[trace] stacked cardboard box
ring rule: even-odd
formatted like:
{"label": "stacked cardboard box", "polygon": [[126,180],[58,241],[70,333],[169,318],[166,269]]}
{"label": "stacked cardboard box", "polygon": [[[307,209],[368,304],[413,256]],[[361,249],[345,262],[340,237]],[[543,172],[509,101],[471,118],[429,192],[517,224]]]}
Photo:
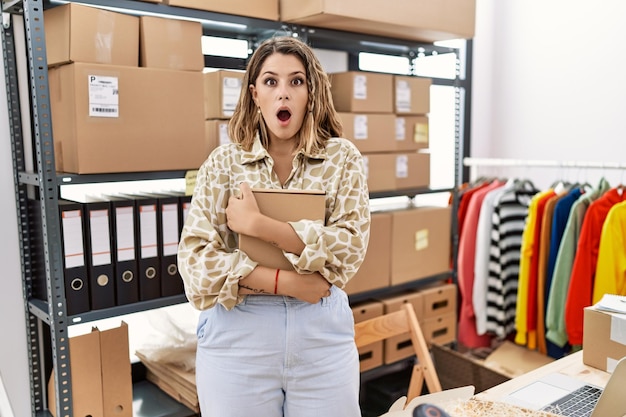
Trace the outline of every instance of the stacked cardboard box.
{"label": "stacked cardboard box", "polygon": [[[453,284],[435,284],[421,290],[407,291],[398,295],[376,299],[368,300],[352,305],[355,323],[393,312],[400,311],[405,303],[412,304],[426,341],[430,345],[434,344],[441,345],[447,344],[456,340],[456,309],[457,287]],[[415,350],[412,344],[410,334],[406,333],[363,347],[359,349],[360,368],[362,372],[387,364],[391,364],[415,355]]]}
{"label": "stacked cardboard box", "polygon": [[283,21],[297,24],[362,33],[373,34],[388,37],[431,42],[461,38],[468,39],[474,37],[475,15],[475,0],[427,0],[401,1],[369,0],[365,6],[360,0],[280,0],[280,16]]}
{"label": "stacked cardboard box", "polygon": [[228,132],[228,124],[230,119],[233,114],[241,93],[243,79],[244,73],[240,71],[228,70],[219,70],[215,71],[203,73],[204,94],[205,142],[207,155],[218,146],[230,142],[230,138]]}
{"label": "stacked cardboard box", "polygon": [[45,10],[45,21],[53,133],[55,146],[56,170],[81,174],[195,169],[203,162],[204,140],[202,78],[203,60],[201,48],[201,24],[197,22],[151,17],[139,17],[75,3],[70,3]]}
{"label": "stacked cardboard box", "polygon": [[428,152],[428,119],[431,79],[425,78],[355,71],[330,74],[333,101],[344,128],[344,136],[354,142],[364,156],[370,192],[391,191],[407,189],[426,188],[430,183],[430,156]]}

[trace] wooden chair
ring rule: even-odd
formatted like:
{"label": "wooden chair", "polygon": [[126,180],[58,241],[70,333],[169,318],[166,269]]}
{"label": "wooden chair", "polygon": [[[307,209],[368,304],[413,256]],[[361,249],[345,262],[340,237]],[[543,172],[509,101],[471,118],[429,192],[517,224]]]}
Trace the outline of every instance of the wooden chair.
{"label": "wooden chair", "polygon": [[413,368],[407,394],[406,406],[414,398],[421,394],[424,380],[430,393],[441,392],[442,388],[438,377],[424,337],[412,304],[406,302],[401,310],[360,322],[355,324],[355,341],[358,348],[399,335],[409,332],[417,358],[417,362]]}

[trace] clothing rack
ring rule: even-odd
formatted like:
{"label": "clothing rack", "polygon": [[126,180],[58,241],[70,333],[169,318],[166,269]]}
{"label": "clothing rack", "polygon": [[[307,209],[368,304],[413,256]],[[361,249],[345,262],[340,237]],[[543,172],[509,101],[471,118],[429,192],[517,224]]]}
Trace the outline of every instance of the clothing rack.
{"label": "clothing rack", "polygon": [[626,163],[612,162],[599,162],[579,161],[557,160],[541,160],[525,159],[485,158],[467,157],[463,159],[463,165],[472,167],[481,166],[508,166],[531,167],[544,167],[567,168],[581,168],[604,169],[626,169]]}

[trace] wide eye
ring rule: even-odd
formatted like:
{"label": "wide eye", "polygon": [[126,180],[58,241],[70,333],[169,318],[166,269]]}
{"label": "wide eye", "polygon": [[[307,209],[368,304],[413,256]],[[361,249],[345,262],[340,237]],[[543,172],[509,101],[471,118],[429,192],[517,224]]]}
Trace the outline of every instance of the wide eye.
{"label": "wide eye", "polygon": [[274,78],[268,77],[263,82],[264,84],[268,86],[272,86],[276,85],[276,80]]}
{"label": "wide eye", "polygon": [[300,77],[299,77],[292,79],[292,85],[297,86],[303,85],[304,83],[304,79]]}

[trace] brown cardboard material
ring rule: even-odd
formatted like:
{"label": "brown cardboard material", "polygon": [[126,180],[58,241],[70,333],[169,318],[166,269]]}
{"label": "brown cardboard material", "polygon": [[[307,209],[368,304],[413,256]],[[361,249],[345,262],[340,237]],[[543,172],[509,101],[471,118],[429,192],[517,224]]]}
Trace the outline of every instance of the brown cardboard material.
{"label": "brown cardboard material", "polygon": [[425,339],[428,344],[445,344],[453,342],[456,340],[456,327],[457,323],[456,318],[456,313],[452,313],[426,319],[422,322],[422,327]]}
{"label": "brown cardboard material", "polygon": [[133,417],[133,411],[132,406],[133,398],[132,377],[129,350],[129,344],[128,325],[123,321],[119,327],[100,332],[100,347],[102,370],[102,384],[103,388],[102,395],[103,401],[104,417]]}
{"label": "brown cardboard material", "polygon": [[395,158],[396,176],[396,189],[401,189],[424,188],[429,187],[430,183],[430,153],[424,152],[416,152],[412,153],[404,153],[396,154]]}
{"label": "brown cardboard material", "polygon": [[213,120],[205,121],[205,143],[206,147],[205,150],[205,154],[208,158],[208,156],[215,148],[219,146],[230,142],[230,138],[228,134],[228,120]]}
{"label": "brown cardboard material", "polygon": [[[103,396],[102,398],[103,388],[101,376],[102,368],[101,359],[100,334],[95,327],[91,332],[80,336],[72,337],[69,340],[72,399],[73,414],[79,416],[104,417]],[[49,379],[48,388],[48,408],[53,417],[56,417],[56,397],[54,393],[54,372]]]}
{"label": "brown cardboard material", "polygon": [[424,115],[430,113],[430,87],[432,83],[431,79],[422,77],[394,75],[394,110],[397,114],[418,115]]}
{"label": "brown cardboard material", "polygon": [[484,366],[498,372],[511,378],[517,377],[554,361],[555,360],[546,355],[508,341],[505,341],[490,353],[485,359],[483,363]]}
{"label": "brown cardboard material", "polygon": [[454,284],[439,284],[420,289],[423,299],[423,316],[425,319],[437,317],[452,313],[456,313],[457,309],[457,305],[456,301],[457,297],[457,286]]}
{"label": "brown cardboard material", "polygon": [[[363,372],[377,367],[383,365],[383,341],[379,341],[359,348],[360,371]],[[357,304],[351,307],[353,312],[355,323],[378,317],[384,314],[384,307],[382,303],[378,301],[370,301]]]}
{"label": "brown cardboard material", "polygon": [[[304,219],[325,221],[325,195],[322,191],[306,190],[260,189],[252,189],[261,213],[274,219],[285,222],[290,221],[296,221]],[[239,249],[261,265],[272,268],[287,270],[293,270],[293,266],[285,257],[281,249],[259,239],[245,235],[239,235]]]}
{"label": "brown cardboard material", "polygon": [[617,313],[599,310],[596,305],[584,308],[583,343],[583,363],[590,366],[609,372],[612,372],[620,358],[626,357],[626,314]]}
{"label": "brown cardboard material", "polygon": [[202,71],[204,67],[204,59],[201,42],[202,32],[202,26],[200,22],[149,16],[140,16],[140,66],[144,67],[177,70]]}
{"label": "brown cardboard material", "polygon": [[205,119],[224,119],[232,116],[240,96],[244,74],[243,72],[228,70],[217,70],[219,71],[208,72],[203,74],[204,84],[204,115]]}
{"label": "brown cardboard material", "polygon": [[390,251],[391,241],[391,215],[388,213],[371,213],[370,236],[367,253],[361,266],[356,274],[347,284],[344,290],[349,295],[372,290],[388,287],[390,283],[389,277],[390,271],[390,259],[391,255]]}
{"label": "brown cardboard material", "polygon": [[451,239],[451,207],[419,207],[402,210],[392,211],[392,241],[391,284],[395,285],[424,278],[449,271],[449,258]]}
{"label": "brown cardboard material", "polygon": [[428,116],[411,116],[397,115],[396,120],[396,124],[395,147],[392,149],[399,152],[415,151],[429,148],[429,123]]}
{"label": "brown cardboard material", "polygon": [[395,117],[393,114],[373,114],[361,113],[363,114],[339,112],[338,115],[344,130],[344,136],[355,144],[361,153],[373,152],[385,152],[390,150],[394,147]]}
{"label": "brown cardboard material", "polygon": [[393,75],[360,71],[349,71],[329,74],[334,106],[338,112],[389,113],[393,113]]}
{"label": "brown cardboard material", "polygon": [[[384,340],[384,364],[390,364],[405,358],[415,355],[415,350],[412,343],[410,333],[407,333]],[[423,314],[423,296],[418,292],[408,292],[397,296],[381,299],[384,305],[385,314],[400,311],[405,303],[412,303],[418,320],[422,324]]]}
{"label": "brown cardboard material", "polygon": [[428,0],[400,1],[370,0],[365,7],[360,0],[343,0],[339,2],[334,0],[280,0],[280,19],[287,22],[319,27],[398,38],[430,42],[460,38],[467,39],[474,37],[475,15],[475,0]]}
{"label": "brown cardboard material", "polygon": [[276,21],[279,17],[279,7],[278,0],[257,0],[252,2],[248,0],[231,0],[227,1],[213,0],[163,0],[164,3],[169,5],[221,13],[245,16]]}
{"label": "brown cardboard material", "polygon": [[138,66],[139,48],[139,17],[75,3],[70,3],[48,9],[44,13],[44,24],[46,40],[46,50],[48,66],[77,62],[132,66]]}
{"label": "brown cardboard material", "polygon": [[[49,80],[55,150],[62,149],[62,162],[64,171],[79,174],[197,169],[205,159],[205,138],[203,110],[202,74],[198,72],[165,70],[159,69],[75,63],[50,69]],[[98,91],[89,84],[93,79],[102,81],[94,86],[107,93],[106,106],[91,100],[90,91]]]}
{"label": "brown cardboard material", "polygon": [[[73,416],[106,417],[133,417],[132,402],[133,397],[131,368],[129,351],[128,328],[126,322],[121,322],[120,326],[112,329],[101,331],[94,327],[91,332],[83,335],[71,337],[69,341]],[[48,381],[48,408],[51,414],[56,417],[56,407],[54,391],[54,373]]]}
{"label": "brown cardboard material", "polygon": [[369,192],[391,191],[396,189],[396,181],[395,177],[396,173],[395,158],[395,154],[373,153],[363,155]]}

